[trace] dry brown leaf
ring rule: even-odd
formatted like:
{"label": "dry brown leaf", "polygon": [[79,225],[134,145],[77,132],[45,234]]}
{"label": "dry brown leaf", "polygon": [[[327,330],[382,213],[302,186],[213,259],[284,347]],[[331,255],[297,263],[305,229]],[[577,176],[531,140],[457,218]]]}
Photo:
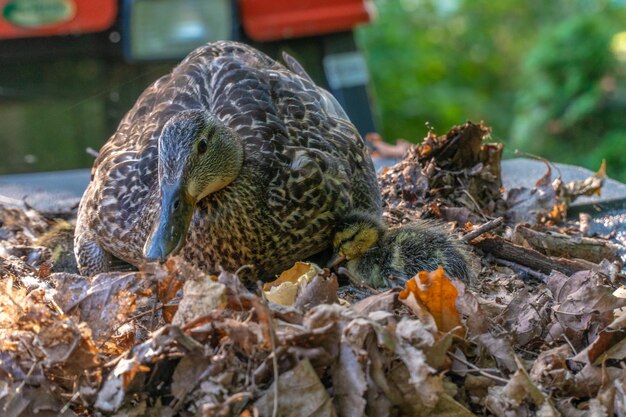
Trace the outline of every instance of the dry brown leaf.
{"label": "dry brown leaf", "polygon": [[622,339],[617,343],[612,346],[608,349],[604,351],[597,355],[595,360],[594,365],[599,365],[603,362],[607,360],[611,360],[626,361],[626,339]]}
{"label": "dry brown leaf", "polygon": [[150,339],[136,346],[122,358],[118,361],[113,370],[109,373],[98,391],[94,407],[104,413],[113,413],[120,409],[124,403],[128,389],[136,385],[140,385],[138,376],[151,371],[153,366],[162,359],[165,352],[171,352],[180,351],[184,353],[196,353],[203,350],[203,345],[184,333],[178,326],[165,325],[151,335]]}
{"label": "dry brown leaf", "polygon": [[354,312],[360,315],[367,316],[370,312],[381,311],[391,313],[396,305],[398,300],[399,289],[391,289],[381,293],[372,295],[351,306],[350,309]]}
{"label": "dry brown leaf", "polygon": [[524,370],[520,367],[510,379],[508,383],[503,387],[491,387],[485,402],[488,409],[498,416],[506,416],[510,413],[522,408],[527,407],[528,403],[532,404],[539,409],[536,414],[547,417],[560,416],[560,414],[553,405],[551,399],[542,392],[532,381]]}
{"label": "dry brown leaf", "polygon": [[301,278],[312,279],[316,274],[320,272],[316,265],[305,262],[296,262],[292,268],[282,272],[278,278],[273,281],[263,284],[263,291],[269,291],[272,287],[276,287],[286,282],[294,284],[298,282]]}
{"label": "dry brown leaf", "polygon": [[504,368],[509,371],[513,372],[517,370],[517,364],[515,360],[515,353],[510,343],[502,337],[496,337],[487,332],[478,336],[476,339],[484,349],[492,355],[497,362],[499,366]]}
{"label": "dry brown leaf", "polygon": [[342,343],[340,349],[337,364],[331,368],[330,373],[333,382],[334,394],[334,403],[339,417],[362,417],[365,413],[366,404],[365,395],[367,384],[366,375],[362,364],[353,349],[347,343]]}
{"label": "dry brown leaf", "polygon": [[[183,286],[185,279],[182,279],[180,271],[181,267],[176,261],[175,258],[169,258],[164,266],[168,273],[163,277],[157,277],[157,298],[163,305],[167,304],[175,298],[177,294]],[[162,312],[164,319],[167,323],[171,323],[177,310],[177,306],[164,306]],[[186,277],[187,279],[191,279],[191,277]]]}
{"label": "dry brown leaf", "polygon": [[418,317],[423,316],[423,312],[419,310],[423,307],[431,314],[436,324],[439,331],[444,332],[453,331],[462,336],[465,331],[461,322],[455,303],[459,293],[457,289],[445,274],[443,269],[440,265],[437,270],[430,272],[422,271],[415,277],[405,283],[405,289],[399,294],[399,299],[412,309]]}
{"label": "dry brown leaf", "polygon": [[[73,297],[74,304],[68,304],[66,300],[62,300],[67,310],[78,309],[80,320],[86,322],[91,330],[93,339],[98,343],[104,342],[114,334],[129,318],[138,306],[147,306],[149,291],[145,287],[145,281],[141,273],[132,273],[104,273],[96,275],[85,291],[78,297]],[[79,286],[77,290],[85,287]]]}
{"label": "dry brown leaf", "polygon": [[470,411],[465,407],[458,402],[452,397],[448,394],[445,393],[441,395],[440,400],[432,411],[430,415],[434,416],[447,417],[475,417],[476,415]]}
{"label": "dry brown leaf", "polygon": [[176,325],[183,325],[191,322],[203,316],[210,314],[213,310],[226,303],[226,288],[223,284],[215,282],[208,276],[191,279],[185,282],[183,289],[183,296],[179,303],[177,311],[173,318],[172,323]]}
{"label": "dry brown leaf", "polygon": [[552,167],[546,160],[547,171],[536,183],[533,189],[529,189],[524,187],[509,190],[506,199],[507,209],[506,216],[508,221],[516,224],[520,223],[535,224],[540,223],[554,216],[561,217],[559,206],[560,202],[558,198],[560,190],[560,182],[553,183],[552,176]]}
{"label": "dry brown leaf", "polygon": [[532,381],[547,388],[556,389],[560,389],[567,383],[571,383],[573,379],[573,374],[569,369],[567,361],[572,355],[571,349],[567,343],[558,347],[542,352],[534,362],[529,374]]}
{"label": "dry brown leaf", "polygon": [[517,345],[524,346],[533,340],[540,339],[548,323],[550,323],[552,317],[551,302],[552,300],[547,289],[540,290],[531,295],[526,288],[518,292],[508,305],[501,318],[505,321],[506,326],[514,337]]}
{"label": "dry brown leaf", "polygon": [[188,355],[183,357],[176,367],[172,377],[171,394],[179,401],[183,401],[188,394],[200,383],[200,377],[205,373],[207,368],[211,364],[211,359],[203,356],[204,355]]}
{"label": "dry brown leaf", "polygon": [[603,354],[614,344],[614,333],[610,331],[602,330],[594,340],[583,350],[571,359],[576,361],[593,363],[603,356]]}
{"label": "dry brown leaf", "polygon": [[277,279],[271,282],[264,284],[263,288],[265,297],[271,302],[282,305],[293,305],[296,299],[298,292],[310,282],[310,281],[322,271],[315,264],[302,262],[297,262],[293,267],[288,270],[283,272]]}
{"label": "dry brown leaf", "polygon": [[[280,375],[277,382],[275,381],[254,404],[261,416],[272,416],[274,407],[274,401],[277,401],[278,415],[285,417],[336,417],[337,415],[331,399],[321,382],[310,362],[306,359],[299,362],[295,368]],[[274,384],[278,384],[277,392],[278,396],[276,398]]]}
{"label": "dry brown leaf", "polygon": [[312,278],[308,283],[299,289],[294,305],[295,308],[303,310],[307,310],[315,306],[322,304],[331,304],[338,303],[337,291],[339,286],[336,275],[334,274],[319,273]]}
{"label": "dry brown leaf", "polygon": [[569,204],[581,196],[586,196],[601,195],[601,190],[606,178],[606,161],[602,160],[601,166],[595,174],[583,180],[572,181],[565,184],[563,188],[563,196]]}

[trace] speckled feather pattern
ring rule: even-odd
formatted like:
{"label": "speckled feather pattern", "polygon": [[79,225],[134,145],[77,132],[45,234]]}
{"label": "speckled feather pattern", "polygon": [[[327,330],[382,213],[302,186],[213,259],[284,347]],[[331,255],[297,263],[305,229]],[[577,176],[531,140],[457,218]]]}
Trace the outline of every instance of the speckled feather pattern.
{"label": "speckled feather pattern", "polygon": [[92,179],[80,204],[75,238],[77,259],[82,272],[93,273],[106,268],[107,261],[113,256],[135,265],[143,263],[142,248],[159,210],[158,173],[158,138],[165,123],[177,112],[192,109],[205,109],[240,136],[244,149],[244,162],[239,175],[231,184],[201,200],[195,209],[186,244],[180,253],[203,270],[214,271],[220,266],[232,271],[245,264],[253,265],[260,276],[269,276],[288,267],[295,261],[312,255],[330,246],[334,224],[352,210],[369,211],[380,217],[381,203],[373,166],[364,144],[356,130],[326,91],[314,85],[305,74],[299,75],[249,46],[232,42],[216,42],[197,49],[168,74],[147,88],[121,122],[117,130],[101,150],[92,170]]}

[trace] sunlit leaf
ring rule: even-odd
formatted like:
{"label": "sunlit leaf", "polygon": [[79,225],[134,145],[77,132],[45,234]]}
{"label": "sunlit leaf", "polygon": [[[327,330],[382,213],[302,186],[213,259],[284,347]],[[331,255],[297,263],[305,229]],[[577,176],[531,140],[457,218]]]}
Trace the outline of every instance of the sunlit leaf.
{"label": "sunlit leaf", "polygon": [[[456,287],[452,284],[441,266],[437,270],[430,272],[422,271],[418,275],[407,282],[404,290],[399,295],[400,300],[413,309],[418,317],[424,313],[418,309],[424,307],[432,316],[436,324],[439,331],[448,332],[453,330],[460,335],[464,335],[464,329],[462,325],[459,313],[456,308],[455,303],[459,293]],[[414,299],[415,303],[410,300]]]}

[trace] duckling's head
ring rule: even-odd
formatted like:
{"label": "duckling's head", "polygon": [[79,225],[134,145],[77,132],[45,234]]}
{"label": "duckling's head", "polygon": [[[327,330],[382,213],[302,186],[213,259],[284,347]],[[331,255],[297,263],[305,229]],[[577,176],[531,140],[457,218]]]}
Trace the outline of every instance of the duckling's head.
{"label": "duckling's head", "polygon": [[238,136],[211,114],[202,110],[189,110],[176,114],[166,123],[158,140],[158,176],[160,191],[160,207],[158,216],[143,249],[144,255],[149,260],[164,260],[169,254],[176,253],[184,244],[196,203],[206,196],[223,188],[234,180],[238,175],[243,162],[243,147]]}
{"label": "duckling's head", "polygon": [[372,214],[363,212],[355,212],[344,217],[337,227],[333,239],[333,246],[336,253],[348,260],[354,259],[359,257],[375,245],[383,235],[385,231],[385,227],[381,219]]}

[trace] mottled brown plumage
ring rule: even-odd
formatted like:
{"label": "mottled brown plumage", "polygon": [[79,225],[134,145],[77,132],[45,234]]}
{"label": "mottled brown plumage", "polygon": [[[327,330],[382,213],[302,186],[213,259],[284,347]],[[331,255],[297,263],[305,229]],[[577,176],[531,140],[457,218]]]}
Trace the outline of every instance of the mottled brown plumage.
{"label": "mottled brown plumage", "polygon": [[[179,248],[181,255],[204,270],[213,271],[221,266],[231,271],[250,263],[260,277],[270,276],[290,266],[294,261],[312,256],[330,245],[334,224],[354,210],[368,212],[380,217],[381,203],[373,166],[362,139],[341,108],[328,92],[314,85],[294,59],[287,68],[248,46],[232,42],[217,42],[198,48],[171,72],[147,88],[121,122],[117,130],[101,150],[92,170],[92,179],[80,204],[75,241],[75,251],[81,273],[91,274],[108,269],[113,257],[137,266],[144,262],[144,252],[154,258]],[[193,203],[186,240],[176,240],[173,225],[186,216],[177,212],[180,201]],[[172,196],[164,210],[164,195],[171,191]],[[212,190],[205,198],[201,187]],[[166,235],[170,240],[166,246],[162,240]],[[217,143],[226,147],[216,150]]]}

